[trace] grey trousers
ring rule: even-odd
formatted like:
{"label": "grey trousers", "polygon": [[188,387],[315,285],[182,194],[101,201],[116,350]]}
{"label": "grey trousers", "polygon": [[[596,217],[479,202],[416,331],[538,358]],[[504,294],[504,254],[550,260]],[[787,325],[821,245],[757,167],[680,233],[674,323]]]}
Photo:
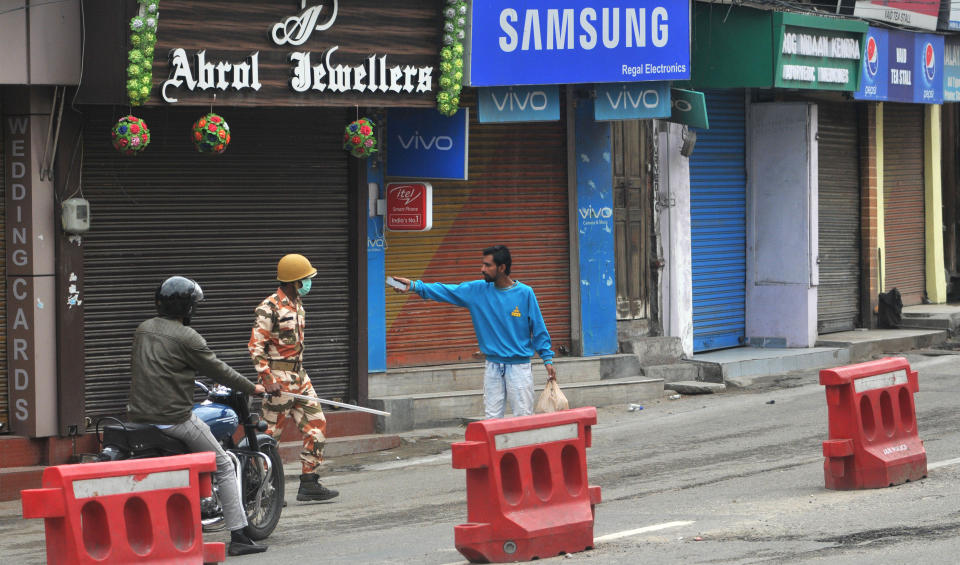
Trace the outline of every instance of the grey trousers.
{"label": "grey trousers", "polygon": [[247,519],[241,503],[234,464],[222,447],[212,434],[209,427],[193,413],[191,418],[185,422],[160,430],[165,434],[178,439],[185,443],[191,452],[202,452],[211,451],[215,452],[217,468],[215,475],[226,528],[231,531],[247,526]]}

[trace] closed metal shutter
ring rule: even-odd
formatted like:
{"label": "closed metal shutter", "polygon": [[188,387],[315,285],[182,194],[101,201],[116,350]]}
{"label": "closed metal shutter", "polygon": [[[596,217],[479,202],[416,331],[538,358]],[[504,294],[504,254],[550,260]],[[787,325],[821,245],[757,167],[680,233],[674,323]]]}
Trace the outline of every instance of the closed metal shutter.
{"label": "closed metal shutter", "polygon": [[[457,283],[480,278],[483,248],[497,244],[505,244],[512,252],[512,277],[534,288],[555,352],[570,351],[569,248],[565,129],[561,122],[510,124],[479,124],[474,95],[470,99],[469,181],[433,181],[433,230],[420,233],[386,232],[386,273],[433,282]],[[387,296],[387,367],[414,366],[472,361],[479,350],[468,310],[391,292]]]}
{"label": "closed metal shutter", "polygon": [[855,329],[859,321],[860,279],[860,215],[858,125],[856,108],[851,104],[818,103],[818,184],[819,285],[818,290],[818,333],[828,333]]}
{"label": "closed metal shutter", "polygon": [[895,287],[900,290],[904,306],[920,304],[925,293],[925,237],[923,148],[924,106],[917,104],[900,104],[886,103],[883,112],[884,164],[883,171],[885,256],[883,290],[887,291]]}
{"label": "closed metal shutter", "polygon": [[[9,401],[6,332],[6,314],[7,302],[6,265],[5,261],[0,261],[0,297],[4,297],[0,302],[0,425],[0,433],[6,433],[10,432],[9,419]],[[5,153],[4,149],[5,145],[3,134],[4,128],[0,126],[0,257],[6,257],[6,242],[5,209],[1,208],[5,205]]]}
{"label": "closed metal shutter", "polygon": [[693,292],[694,351],[698,352],[742,345],[745,336],[746,220],[745,123],[745,103],[743,90],[706,92],[707,111],[710,118],[710,130],[698,130],[696,147],[690,158],[691,208],[691,237]]}
{"label": "closed metal shutter", "polygon": [[111,147],[109,131],[117,117],[99,109],[86,111],[83,174],[84,195],[91,204],[91,231],[84,236],[85,274],[86,413],[90,418],[124,412],[129,388],[129,358],[133,332],[140,322],[155,315],[154,290],[163,279],[174,274],[195,278],[206,295],[193,324],[222,360],[253,380],[256,376],[247,349],[256,305],[276,289],[276,263],[284,253],[304,253],[320,271],[304,304],[307,314],[304,364],[319,395],[331,398],[347,398],[349,371],[349,323],[354,308],[348,302],[347,153],[341,149],[343,112],[319,110],[255,110],[232,108],[220,111],[231,127],[232,143],[222,156],[201,155],[194,150],[189,136],[193,122],[207,111],[198,108],[136,111],[151,127],[152,143],[140,156],[122,156]]}

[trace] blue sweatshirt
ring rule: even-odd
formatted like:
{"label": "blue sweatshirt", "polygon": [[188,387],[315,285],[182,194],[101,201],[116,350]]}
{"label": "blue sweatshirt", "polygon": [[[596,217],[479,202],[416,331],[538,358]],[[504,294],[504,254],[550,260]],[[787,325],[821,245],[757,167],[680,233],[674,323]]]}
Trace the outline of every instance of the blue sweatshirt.
{"label": "blue sweatshirt", "polygon": [[413,290],[423,298],[465,307],[469,309],[480,348],[489,361],[507,364],[527,363],[536,352],[545,363],[552,363],[553,354],[550,339],[535,294],[529,286],[519,282],[509,289],[498,289],[495,284],[480,280],[470,281],[455,285],[440,283],[428,283],[418,280],[413,283]]}

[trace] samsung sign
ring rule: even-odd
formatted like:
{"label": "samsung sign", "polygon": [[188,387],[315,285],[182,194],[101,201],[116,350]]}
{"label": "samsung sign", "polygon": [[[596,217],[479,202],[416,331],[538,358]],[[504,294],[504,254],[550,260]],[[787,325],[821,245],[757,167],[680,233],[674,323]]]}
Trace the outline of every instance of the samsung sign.
{"label": "samsung sign", "polygon": [[494,86],[683,80],[690,78],[690,4],[688,0],[616,1],[612,0],[473,0],[465,82],[473,86]]}

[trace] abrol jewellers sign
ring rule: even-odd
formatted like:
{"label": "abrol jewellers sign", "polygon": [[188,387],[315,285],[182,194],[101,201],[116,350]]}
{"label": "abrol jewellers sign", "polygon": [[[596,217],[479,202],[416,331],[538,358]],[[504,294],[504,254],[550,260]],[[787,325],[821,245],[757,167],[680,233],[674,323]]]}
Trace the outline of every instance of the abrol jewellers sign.
{"label": "abrol jewellers sign", "polygon": [[472,86],[498,86],[683,80],[690,78],[690,3],[686,0],[653,0],[641,3],[604,0],[472,0],[471,5],[470,39],[468,44],[466,82]]}
{"label": "abrol jewellers sign", "polygon": [[168,77],[159,84],[159,98],[166,104],[211,102],[212,98],[229,105],[311,105],[323,100],[328,105],[434,105],[434,66],[438,58],[441,17],[438,6],[415,5],[387,13],[378,0],[283,0],[234,3],[220,0],[165,0],[161,14],[154,67],[165,54]]}

